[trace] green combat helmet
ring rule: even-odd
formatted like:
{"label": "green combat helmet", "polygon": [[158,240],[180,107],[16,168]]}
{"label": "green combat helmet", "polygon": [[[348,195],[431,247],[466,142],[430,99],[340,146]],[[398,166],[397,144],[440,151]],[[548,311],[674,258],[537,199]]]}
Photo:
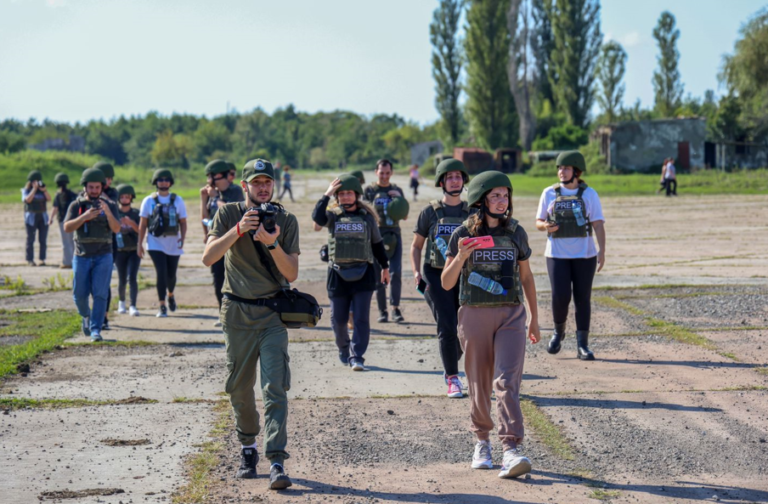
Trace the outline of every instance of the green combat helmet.
{"label": "green combat helmet", "polygon": [[582,173],[586,173],[586,163],[583,155],[578,151],[566,151],[559,154],[556,161],[556,166],[571,166],[577,169]]}
{"label": "green combat helmet", "polygon": [[58,185],[69,184],[70,180],[67,174],[65,173],[57,173],[55,177],[54,182]]}
{"label": "green combat helmet", "polygon": [[348,174],[354,177],[355,177],[359,180],[360,184],[364,184],[365,182],[365,178],[362,170],[357,170],[352,172]]}
{"label": "green combat helmet", "polygon": [[81,177],[80,183],[84,186],[89,182],[99,182],[106,185],[106,178],[103,172],[96,168],[89,168],[84,171]]}
{"label": "green combat helmet", "polygon": [[156,185],[157,179],[160,178],[169,178],[172,184],[174,183],[174,179],[171,170],[167,169],[157,169],[153,174],[151,181],[151,185]]}
{"label": "green combat helmet", "polygon": [[37,170],[34,170],[28,173],[27,181],[31,182],[32,181],[42,181],[42,176],[41,172]]}
{"label": "green combat helmet", "polygon": [[436,169],[435,178],[435,187],[439,187],[443,176],[449,172],[454,171],[459,171],[462,173],[465,185],[468,182],[469,178],[468,172],[463,162],[459,160],[451,158],[447,158],[439,163]]}
{"label": "green combat helmet", "polygon": [[491,170],[482,173],[473,178],[469,184],[468,189],[468,202],[469,206],[473,206],[477,204],[487,192],[497,187],[503,187],[508,188],[511,194],[512,190],[512,186],[508,176],[500,172]]}
{"label": "green combat helmet", "polygon": [[248,183],[259,175],[264,175],[275,181],[275,175],[273,165],[269,161],[262,159],[255,159],[247,162],[244,166],[242,172],[242,179]]}
{"label": "green combat helmet", "polygon": [[121,196],[125,194],[130,194],[133,198],[137,197],[133,186],[129,184],[121,184],[117,186],[118,197],[119,196]]}
{"label": "green combat helmet", "polygon": [[409,204],[406,198],[400,197],[394,197],[390,202],[387,207],[387,215],[392,219],[396,221],[401,220],[407,218],[409,211]]}
{"label": "green combat helmet", "polygon": [[362,196],[363,192],[362,186],[358,178],[352,174],[342,174],[339,178],[341,185],[336,192],[344,190],[351,190]]}
{"label": "green combat helmet", "polygon": [[98,161],[100,162],[95,163],[92,168],[97,169],[103,172],[105,177],[110,178],[114,178],[115,175],[114,168],[111,164],[103,161]]}
{"label": "green combat helmet", "polygon": [[219,159],[215,159],[208,163],[205,168],[205,175],[211,175],[224,173],[228,173],[233,166],[235,166],[223,160]]}

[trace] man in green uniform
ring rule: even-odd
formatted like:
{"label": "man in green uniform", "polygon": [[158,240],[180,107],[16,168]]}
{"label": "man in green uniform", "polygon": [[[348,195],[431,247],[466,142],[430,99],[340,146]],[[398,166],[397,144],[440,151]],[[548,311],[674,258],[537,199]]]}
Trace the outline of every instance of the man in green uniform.
{"label": "man in green uniform", "polygon": [[226,340],[228,377],[225,385],[234,411],[238,436],[242,446],[240,467],[236,474],[236,478],[255,478],[258,459],[256,436],[260,433],[259,416],[256,409],[254,390],[256,366],[258,360],[264,408],[265,454],[270,461],[270,489],[283,489],[292,485],[282,466],[288,454],[285,450],[287,442],[287,392],[290,387],[290,375],[287,331],[278,313],[258,304],[258,300],[273,297],[298,277],[299,231],[296,217],[280,208],[276,215],[274,232],[270,233],[260,224],[260,215],[265,209],[250,209],[271,202],[275,188],[274,169],[269,161],[257,159],[246,163],[242,172],[242,186],[246,198],[245,202],[229,203],[218,209],[208,233],[208,240],[203,256],[203,264],[210,266],[223,257],[226,271],[220,317]]}

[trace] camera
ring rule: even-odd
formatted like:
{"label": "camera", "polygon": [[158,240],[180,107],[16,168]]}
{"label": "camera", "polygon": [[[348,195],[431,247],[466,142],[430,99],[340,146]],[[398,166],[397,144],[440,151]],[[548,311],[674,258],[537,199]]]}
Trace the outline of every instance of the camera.
{"label": "camera", "polygon": [[100,209],[101,207],[101,200],[99,199],[97,199],[92,201],[92,206],[95,208]]}
{"label": "camera", "polygon": [[[261,227],[262,225],[265,231],[271,234],[276,231],[276,216],[279,211],[278,207],[269,203],[262,203],[261,205],[249,208],[248,211],[254,211],[258,213]],[[251,230],[250,233],[255,234],[256,230]]]}
{"label": "camera", "polygon": [[38,183],[38,187],[41,188],[42,188],[46,187],[44,182],[43,181],[39,181]]}

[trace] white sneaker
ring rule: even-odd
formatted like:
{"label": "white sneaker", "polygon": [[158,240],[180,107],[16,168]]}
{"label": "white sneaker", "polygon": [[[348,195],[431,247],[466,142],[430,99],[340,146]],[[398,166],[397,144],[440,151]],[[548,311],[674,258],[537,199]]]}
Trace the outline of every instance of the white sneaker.
{"label": "white sneaker", "polygon": [[476,443],[473,457],[471,465],[472,469],[493,469],[492,454],[492,447],[489,440],[484,441],[479,441]]}
{"label": "white sneaker", "polygon": [[134,306],[130,306],[129,311],[129,315],[132,316],[139,316],[139,312],[137,308]]}
{"label": "white sneaker", "polygon": [[502,469],[498,475],[499,478],[515,478],[528,473],[531,471],[531,462],[527,457],[520,455],[517,449],[505,450],[502,465]]}
{"label": "white sneaker", "polygon": [[126,313],[126,309],[125,302],[123,301],[119,301],[118,306],[117,313],[120,314],[124,314]]}
{"label": "white sneaker", "polygon": [[221,321],[220,320],[216,320],[213,325],[215,326],[213,327],[221,327],[222,325]]}

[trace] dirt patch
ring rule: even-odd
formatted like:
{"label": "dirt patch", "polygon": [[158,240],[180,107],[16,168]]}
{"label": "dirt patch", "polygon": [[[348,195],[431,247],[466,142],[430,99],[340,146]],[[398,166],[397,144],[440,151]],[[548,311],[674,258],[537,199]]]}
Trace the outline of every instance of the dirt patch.
{"label": "dirt patch", "polygon": [[133,440],[127,439],[122,439],[109,438],[99,441],[108,446],[137,446],[148,445],[152,443],[149,439],[137,439]]}
{"label": "dirt patch", "polygon": [[0,347],[4,346],[19,345],[23,344],[35,339],[35,336],[28,336],[15,335],[9,336],[0,337]]}
{"label": "dirt patch", "polygon": [[44,492],[39,495],[39,500],[73,499],[96,496],[107,496],[126,493],[123,489],[115,488],[106,488],[104,489],[89,489],[76,491],[66,490],[48,492]]}

